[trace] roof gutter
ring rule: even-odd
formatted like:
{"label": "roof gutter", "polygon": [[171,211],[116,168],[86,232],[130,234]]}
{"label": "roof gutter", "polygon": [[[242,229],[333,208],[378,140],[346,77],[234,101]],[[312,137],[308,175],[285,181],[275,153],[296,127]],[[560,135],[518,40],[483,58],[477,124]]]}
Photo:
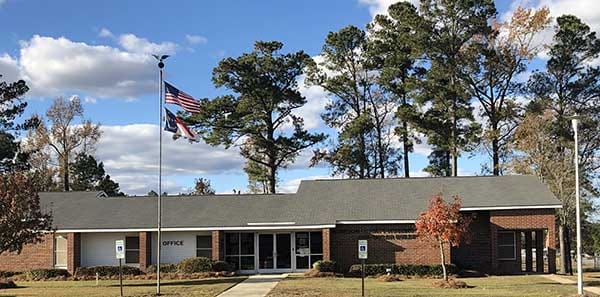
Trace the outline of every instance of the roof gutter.
{"label": "roof gutter", "polygon": [[[249,226],[239,227],[165,227],[161,228],[161,232],[171,232],[194,231],[243,231],[266,230],[295,230],[314,229],[335,228],[335,225],[297,225],[292,226],[259,226],[247,227]],[[99,233],[122,232],[157,232],[157,228],[117,228],[113,229],[59,229],[54,232],[58,233]]]}

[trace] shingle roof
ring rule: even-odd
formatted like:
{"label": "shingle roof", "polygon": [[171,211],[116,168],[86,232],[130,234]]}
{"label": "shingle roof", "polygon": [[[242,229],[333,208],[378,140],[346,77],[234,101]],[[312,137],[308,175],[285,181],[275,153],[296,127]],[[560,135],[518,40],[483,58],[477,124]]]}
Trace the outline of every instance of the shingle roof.
{"label": "shingle roof", "polygon": [[[318,180],[302,181],[296,194],[254,195],[173,196],[163,197],[163,228],[244,227],[263,223],[293,222],[297,225],[334,225],[337,221],[352,220],[414,220],[426,207],[431,196],[442,192],[446,198],[456,195],[462,199],[462,208],[533,207],[556,206],[561,204],[544,185],[534,176],[502,176],[498,177],[467,177],[349,180]],[[42,205],[52,210],[54,217],[54,224],[57,229],[114,229],[155,228],[157,208],[156,197],[125,197],[113,198],[99,197],[97,192],[40,193]]]}

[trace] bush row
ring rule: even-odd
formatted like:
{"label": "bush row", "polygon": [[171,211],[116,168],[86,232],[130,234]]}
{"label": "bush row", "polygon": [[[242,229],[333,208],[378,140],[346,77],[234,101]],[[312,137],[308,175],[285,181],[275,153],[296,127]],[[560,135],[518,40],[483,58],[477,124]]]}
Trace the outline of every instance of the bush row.
{"label": "bush row", "polygon": [[[188,258],[183,260],[177,264],[161,264],[160,268],[161,274],[162,272],[169,273],[184,273],[188,274],[192,273],[213,272],[230,272],[234,270],[233,266],[226,262],[222,261],[214,261],[208,258],[204,257],[195,257],[193,258]],[[146,273],[156,273],[156,265],[151,265],[146,268]]]}
{"label": "bush row", "polygon": [[[439,276],[443,275],[442,265],[422,265],[400,264],[365,264],[365,275],[370,276],[385,274],[388,274],[387,269],[391,269],[390,273],[394,274],[410,276]],[[350,267],[349,274],[355,276],[360,276],[362,271],[362,266],[359,264],[355,264]],[[456,266],[452,264],[446,264],[447,273],[452,274],[456,273]]]}
{"label": "bush row", "polygon": [[[92,267],[81,267],[76,270],[75,275],[77,277],[87,277],[94,276],[94,278],[97,272],[100,277],[110,277],[119,275],[119,266],[94,266]],[[126,266],[122,266],[122,271],[123,275],[139,275],[142,273],[139,268],[135,267]]]}
{"label": "bush row", "polygon": [[333,272],[333,273],[337,271],[337,265],[335,261],[327,261],[321,260],[314,263],[313,264],[313,269],[319,272]]}
{"label": "bush row", "polygon": [[34,270],[30,270],[25,273],[25,277],[29,280],[41,280],[54,278],[61,277],[69,277],[70,275],[71,274],[67,271],[62,269],[32,269]]}

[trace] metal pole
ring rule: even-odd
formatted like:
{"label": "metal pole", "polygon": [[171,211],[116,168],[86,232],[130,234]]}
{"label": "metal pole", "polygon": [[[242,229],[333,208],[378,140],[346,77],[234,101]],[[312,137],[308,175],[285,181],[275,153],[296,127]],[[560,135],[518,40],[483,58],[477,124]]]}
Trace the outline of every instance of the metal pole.
{"label": "metal pole", "polygon": [[163,109],[163,70],[164,66],[163,59],[160,59],[158,64],[159,70],[159,105],[160,109],[159,116],[159,164],[158,187],[157,210],[157,266],[157,284],[156,291],[157,295],[160,295],[160,268],[161,260],[160,262],[161,250],[161,219],[162,215],[161,208],[162,184],[162,131]]}
{"label": "metal pole", "polygon": [[578,295],[583,295],[583,281],[582,266],[581,243],[581,231],[580,204],[579,181],[578,146],[578,118],[576,117],[572,119],[572,123],[574,131],[575,149],[574,157],[575,173],[575,181],[576,185],[575,189],[576,201],[576,217],[577,239],[577,273],[578,271],[577,280]]}
{"label": "metal pole", "polygon": [[123,291],[122,274],[122,260],[123,259],[119,258],[119,273],[120,289],[120,297],[123,297]]}
{"label": "metal pole", "polygon": [[362,266],[361,270],[362,274],[361,289],[362,292],[361,295],[363,297],[365,296],[365,288],[364,284],[365,274],[365,259],[362,259],[362,263],[361,261]]}

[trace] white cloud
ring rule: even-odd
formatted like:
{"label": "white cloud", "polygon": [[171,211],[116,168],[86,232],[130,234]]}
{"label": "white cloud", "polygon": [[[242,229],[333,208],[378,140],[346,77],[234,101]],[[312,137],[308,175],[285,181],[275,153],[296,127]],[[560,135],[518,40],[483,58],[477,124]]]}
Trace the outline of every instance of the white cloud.
{"label": "white cloud", "polygon": [[198,35],[194,35],[186,34],[185,39],[186,37],[187,42],[191,44],[205,44],[209,41],[208,40],[206,37]]}
{"label": "white cloud", "polygon": [[18,80],[20,77],[19,70],[18,61],[9,55],[8,54],[0,55],[0,74],[1,76],[0,81],[4,81],[11,82]]}
{"label": "white cloud", "polygon": [[374,17],[379,14],[387,15],[387,11],[388,7],[397,2],[403,1],[407,1],[410,2],[417,7],[419,6],[419,0],[359,0],[359,3],[368,6],[371,16]]}
{"label": "white cloud", "polygon": [[101,30],[99,32],[98,36],[108,38],[113,38],[114,36],[112,32],[106,28],[101,28]]}
{"label": "white cloud", "polygon": [[72,93],[80,93],[97,98],[114,97],[123,97],[127,100],[137,96],[154,92],[156,87],[156,70],[153,59],[148,53],[155,52],[174,53],[178,45],[170,42],[153,43],[144,38],[139,38],[131,34],[120,35],[119,42],[123,49],[104,45],[92,45],[82,42],[76,42],[63,37],[58,38],[35,35],[29,40],[20,42],[20,56],[15,58],[5,54],[0,56],[0,73],[4,73],[7,79],[14,80],[21,77],[26,80],[31,89],[28,96],[57,96]]}
{"label": "white cloud", "polygon": [[305,127],[307,129],[324,128],[325,124],[321,118],[321,114],[325,109],[326,104],[330,101],[325,90],[319,86],[310,86],[306,85],[305,78],[306,78],[303,74],[298,81],[298,88],[301,94],[305,97],[307,101],[305,105],[295,110],[294,114],[303,118]]}
{"label": "white cloud", "polygon": [[172,42],[154,43],[149,41],[145,38],[140,38],[133,34],[123,34],[119,36],[118,43],[127,51],[133,53],[144,54],[148,55],[155,54],[171,54],[171,55],[175,53],[178,45]]}
{"label": "white cloud", "polygon": [[[157,189],[159,144],[158,139],[158,126],[149,124],[134,124],[119,126],[102,126],[103,134],[98,144],[96,154],[99,160],[103,161],[107,172],[119,183],[123,191],[130,194],[145,194],[151,189]],[[166,184],[163,186],[167,192],[173,193],[182,192],[186,188],[175,183],[172,177],[179,176],[203,176],[215,174],[223,174],[240,171],[244,163],[237,149],[233,148],[228,150],[218,147],[213,147],[202,142],[191,144],[183,139],[173,140],[170,133],[163,132],[163,177]]]}

